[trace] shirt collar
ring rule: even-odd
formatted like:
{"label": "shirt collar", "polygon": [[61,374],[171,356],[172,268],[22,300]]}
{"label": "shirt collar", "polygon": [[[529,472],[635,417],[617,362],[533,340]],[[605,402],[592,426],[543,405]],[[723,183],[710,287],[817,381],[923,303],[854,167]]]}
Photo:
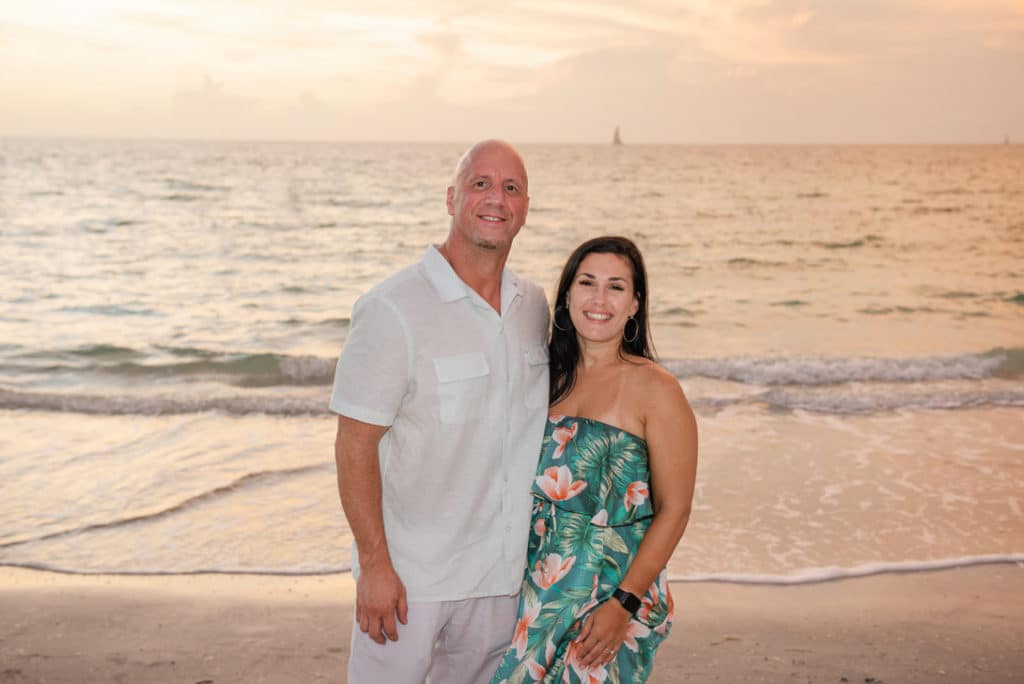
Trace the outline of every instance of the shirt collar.
{"label": "shirt collar", "polygon": [[425,275],[437,292],[442,302],[450,302],[469,296],[470,288],[458,276],[448,262],[434,245],[429,245],[421,261]]}
{"label": "shirt collar", "polygon": [[[421,261],[425,275],[437,292],[442,302],[448,303],[466,297],[476,300],[483,301],[456,273],[450,264],[439,251],[435,245],[429,245]],[[506,267],[502,271],[501,294],[501,303],[502,313],[506,312],[513,301],[520,293],[520,278]]]}

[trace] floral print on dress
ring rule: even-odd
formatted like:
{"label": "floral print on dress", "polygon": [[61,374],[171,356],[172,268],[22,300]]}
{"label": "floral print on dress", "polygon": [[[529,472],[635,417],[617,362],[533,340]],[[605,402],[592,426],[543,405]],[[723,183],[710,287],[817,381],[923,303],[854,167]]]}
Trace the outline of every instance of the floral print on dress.
{"label": "floral print on dress", "polygon": [[536,484],[551,501],[564,501],[576,496],[587,487],[587,482],[580,480],[574,480],[570,469],[564,466],[546,468],[542,475],[535,478]]}
{"label": "floral print on dress", "polygon": [[533,602],[525,605],[521,613],[516,625],[512,642],[512,646],[516,651],[517,655],[521,658],[527,646],[527,637],[529,629],[539,614],[540,608],[540,603]]}
{"label": "floral print on dress", "polygon": [[539,587],[543,589],[548,589],[568,574],[575,562],[574,555],[564,559],[557,553],[552,553],[545,558],[536,562],[534,571],[530,575],[533,582]]}
{"label": "floral print on dress", "polygon": [[543,680],[547,673],[547,669],[546,664],[553,660],[555,652],[555,647],[552,641],[548,641],[545,651],[545,655],[542,661],[543,665],[535,660],[531,660],[527,661],[527,669],[532,682],[539,682]]}
{"label": "floral print on dress", "polygon": [[629,624],[626,637],[613,662],[584,669],[577,660],[577,638],[588,615],[619,586],[653,517],[646,441],[637,436],[599,421],[576,417],[555,416],[549,419],[533,488],[534,501],[528,555],[514,639],[492,681],[504,684],[594,684],[602,681],[614,684],[641,684],[649,678],[656,649],[669,633],[674,608],[665,569],[641,598],[641,608]]}
{"label": "floral print on dress", "polygon": [[559,459],[562,455],[569,442],[575,437],[578,431],[578,422],[573,422],[570,426],[566,427],[562,426],[554,428],[552,432],[552,439],[558,444],[552,454],[552,459]]}
{"label": "floral print on dress", "polygon": [[630,483],[627,487],[624,497],[624,503],[627,508],[639,506],[643,504],[649,497],[649,489],[646,482],[638,481]]}

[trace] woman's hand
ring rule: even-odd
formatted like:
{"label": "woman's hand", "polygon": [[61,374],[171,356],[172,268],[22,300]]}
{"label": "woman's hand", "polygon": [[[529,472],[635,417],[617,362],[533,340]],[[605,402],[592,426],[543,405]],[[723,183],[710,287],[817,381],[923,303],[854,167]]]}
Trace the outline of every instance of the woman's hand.
{"label": "woman's hand", "polygon": [[614,600],[606,600],[596,608],[586,620],[576,641],[578,646],[578,662],[583,667],[593,667],[610,663],[614,659],[626,636],[631,615],[621,604]]}

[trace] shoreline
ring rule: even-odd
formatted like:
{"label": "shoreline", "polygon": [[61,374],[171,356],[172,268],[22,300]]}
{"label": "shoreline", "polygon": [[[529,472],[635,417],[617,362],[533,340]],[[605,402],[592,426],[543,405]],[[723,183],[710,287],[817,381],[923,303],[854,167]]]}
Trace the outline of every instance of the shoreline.
{"label": "shoreline", "polygon": [[[790,575],[736,574],[727,573],[689,576],[668,576],[671,584],[721,584],[745,586],[801,586],[886,575],[904,575],[996,565],[1015,565],[1024,569],[1024,553],[1006,553],[936,559],[863,563],[850,567],[829,566],[802,569]],[[351,569],[315,571],[251,571],[219,570],[131,572],[77,571],[31,564],[12,564],[0,563],[0,580],[4,580],[4,572],[47,573],[69,577],[99,578],[118,578],[219,577],[288,578],[303,579],[351,577]]]}
{"label": "shoreline", "polygon": [[[290,576],[246,575],[77,575],[4,567],[0,571],[0,682],[282,682],[344,682],[355,587],[350,575]],[[752,682],[895,682],[915,684],[946,681],[1020,684],[1024,667],[1024,567],[1014,562],[908,573],[895,573],[798,585],[756,585],[721,582],[672,582],[677,618],[669,638],[658,654],[651,684],[687,681]]]}

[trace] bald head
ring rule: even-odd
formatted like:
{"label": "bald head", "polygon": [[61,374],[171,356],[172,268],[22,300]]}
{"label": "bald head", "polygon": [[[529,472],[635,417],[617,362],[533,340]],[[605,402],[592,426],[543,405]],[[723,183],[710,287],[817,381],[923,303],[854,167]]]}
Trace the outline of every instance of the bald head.
{"label": "bald head", "polygon": [[452,186],[458,186],[459,180],[472,166],[473,161],[479,153],[492,149],[501,149],[506,151],[516,159],[520,167],[523,180],[528,184],[528,180],[525,165],[520,154],[510,143],[495,139],[490,139],[477,142],[465,151],[456,165],[452,180]]}

